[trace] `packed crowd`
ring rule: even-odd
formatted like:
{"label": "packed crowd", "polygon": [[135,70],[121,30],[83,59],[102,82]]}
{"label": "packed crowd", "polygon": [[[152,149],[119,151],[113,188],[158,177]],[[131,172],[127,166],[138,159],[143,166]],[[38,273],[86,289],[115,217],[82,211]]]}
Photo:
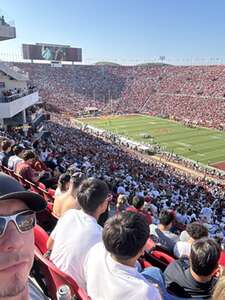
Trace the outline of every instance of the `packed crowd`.
{"label": "packed crowd", "polygon": [[171,66],[167,65],[147,66],[63,66],[60,68],[54,68],[45,64],[24,64],[21,63],[16,65],[29,72],[32,84],[38,86],[40,94],[45,102],[61,112],[66,112],[75,115],[79,114],[85,106],[96,107],[104,113],[124,113],[145,112],[155,115],[163,116],[203,126],[224,129],[224,114],[225,106],[224,97],[225,93],[224,78],[224,66]]}
{"label": "packed crowd", "polygon": [[[30,154],[32,163],[37,163],[38,167],[34,167],[37,172],[42,172],[37,178],[48,187],[56,188],[57,176],[65,172],[70,168],[83,173],[88,177],[93,176],[105,180],[110,186],[112,191],[117,194],[118,190],[123,192],[130,203],[135,195],[150,196],[152,205],[156,206],[157,213],[163,208],[171,208],[181,211],[181,216],[182,224],[187,224],[190,220],[190,216],[195,215],[196,220],[200,219],[208,222],[208,226],[213,235],[224,231],[225,211],[223,208],[223,200],[224,194],[223,187],[218,182],[201,178],[192,177],[163,163],[141,157],[119,146],[103,140],[97,137],[73,127],[68,119],[60,119],[57,114],[53,122],[47,122],[45,129],[52,134],[44,139],[35,139],[33,135],[26,137],[17,132],[11,132],[10,138],[24,147],[34,151],[34,154]],[[203,208],[208,205],[212,208],[210,217],[206,220],[201,212]],[[10,154],[5,157],[12,156],[12,143],[6,143],[6,150],[4,147],[2,151]],[[34,178],[26,178],[31,181],[35,181],[35,175]]]}
{"label": "packed crowd", "polygon": [[[223,300],[224,285],[220,260],[225,241],[225,219],[224,188],[219,182],[202,177],[191,176],[170,166],[165,163],[141,156],[126,148],[73,126],[68,117],[52,113],[52,119],[44,124],[44,133],[38,134],[29,129],[27,135],[16,128],[10,132],[1,131],[0,163],[35,184],[55,190],[53,213],[59,220],[47,242],[50,258],[57,267],[75,279],[79,285],[95,300],[135,299],[172,300],[192,298]],[[214,91],[223,76],[222,67],[176,67],[168,66],[146,67],[64,66],[60,68],[52,68],[46,65],[19,64],[31,74],[31,84],[37,85],[44,100],[58,112],[78,114],[85,105],[95,106],[106,112],[113,108],[117,113],[134,112],[139,106],[153,114],[177,118],[180,109],[180,120],[215,127],[221,126],[222,112],[215,115],[212,125],[205,122],[212,117],[209,101],[213,101],[215,107],[223,109],[223,100],[214,97],[223,97],[223,86]],[[17,193],[12,200],[9,193],[22,190],[14,183],[0,174],[1,225],[0,242],[0,266],[1,270],[7,267],[7,251],[5,251],[5,264],[1,255],[5,244],[15,241],[13,247],[18,251],[17,241],[27,240],[31,252],[32,241],[31,230],[35,223],[34,211],[38,211],[45,206],[40,198],[32,205],[30,193],[23,200]],[[145,254],[146,243],[149,238],[176,259],[162,272],[158,268],[150,267],[143,270],[137,259]],[[10,298],[9,291],[24,293],[23,299],[27,299],[28,289],[19,285],[28,275],[32,260],[30,255],[29,265],[26,269],[26,275],[19,281],[17,290],[10,285],[10,281],[2,276],[0,281],[9,289],[4,293]],[[203,113],[192,118],[194,99],[199,106],[201,101],[205,102]],[[182,113],[183,106],[177,102],[190,92],[194,93],[188,96],[193,102],[188,103],[186,115]],[[17,227],[8,229],[9,215]],[[20,235],[21,231],[29,231],[29,242],[28,235]],[[163,104],[158,105],[159,98],[164,99]],[[21,216],[26,221],[18,224]],[[210,88],[204,86],[212,81]],[[173,115],[169,113],[173,104]],[[168,95],[159,95],[162,91]],[[39,294],[39,299],[46,299]],[[32,284],[28,281],[30,290]]]}
{"label": "packed crowd", "polygon": [[[69,121],[59,120],[55,122],[47,122],[46,127],[51,134],[47,136],[38,137],[30,130],[27,136],[17,130],[10,133],[2,132],[0,159],[2,165],[10,168],[27,180],[37,184],[42,181],[46,186],[55,188],[58,180],[58,186],[56,190],[53,212],[59,219],[47,242],[50,259],[58,268],[76,280],[92,299],[142,299],[166,300],[190,299],[210,299],[214,293],[217,300],[222,300],[223,280],[223,271],[220,265],[224,228],[223,220],[224,216],[223,200],[224,192],[217,184],[196,178],[191,178],[161,163],[148,163],[139,159],[118,147],[103,141],[87,133],[71,127]],[[9,272],[1,271],[1,283],[7,296],[23,294],[23,299],[28,299],[28,291],[34,295],[29,299],[47,299],[27,275],[32,263],[32,229],[35,224],[35,216],[34,212],[44,208],[44,201],[36,194],[21,195],[21,189],[16,182],[1,174],[0,178],[1,206],[1,224],[5,224],[0,237],[0,254],[5,244],[10,249],[26,253],[27,263],[19,269],[22,275],[16,286],[12,286],[7,276],[13,274],[14,268]],[[163,272],[159,268],[151,266],[143,269],[138,259],[143,256],[149,238],[176,258]],[[110,216],[102,228],[97,222],[108,206],[110,210]],[[5,264],[1,253],[0,267],[7,266],[8,257],[13,258],[18,264],[19,258],[14,258],[11,252],[4,251]],[[10,216],[17,225],[6,229],[8,223],[2,221]],[[176,223],[188,226],[180,235],[176,227]],[[115,203],[109,205],[113,195]],[[20,231],[28,233],[21,235]],[[21,217],[24,222],[19,222]]]}

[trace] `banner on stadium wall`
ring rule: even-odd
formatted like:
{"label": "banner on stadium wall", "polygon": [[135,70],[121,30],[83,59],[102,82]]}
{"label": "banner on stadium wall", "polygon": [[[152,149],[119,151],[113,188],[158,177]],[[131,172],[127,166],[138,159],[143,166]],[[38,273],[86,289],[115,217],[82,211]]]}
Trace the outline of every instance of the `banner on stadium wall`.
{"label": "banner on stadium wall", "polygon": [[38,44],[34,45],[30,44],[23,44],[22,47],[23,55],[23,59],[39,60],[56,61],[62,61],[81,62],[82,60],[82,49],[80,48],[73,48],[69,46],[60,45],[44,44]]}

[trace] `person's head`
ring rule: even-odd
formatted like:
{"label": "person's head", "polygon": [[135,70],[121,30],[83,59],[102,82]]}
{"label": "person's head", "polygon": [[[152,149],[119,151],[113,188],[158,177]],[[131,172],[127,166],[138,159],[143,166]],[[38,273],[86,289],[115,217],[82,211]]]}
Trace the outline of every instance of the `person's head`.
{"label": "person's head", "polygon": [[132,259],[136,260],[139,256],[143,254],[144,248],[146,243],[149,236],[149,227],[144,217],[140,214],[132,212],[121,212],[108,219],[105,224],[103,230],[103,240],[106,250],[111,253],[113,257],[120,261],[126,261]]}
{"label": "person's head", "polygon": [[134,196],[132,201],[132,205],[137,209],[141,209],[144,205],[144,197],[140,196]]}
{"label": "person's head", "polygon": [[24,150],[23,159],[26,163],[33,164],[33,163],[36,158],[36,156],[34,152],[30,150],[26,150],[25,152]]}
{"label": "person's head", "polygon": [[104,181],[98,179],[92,178],[88,178],[82,182],[77,192],[77,199],[80,206],[84,212],[90,215],[92,215],[96,217],[96,219],[107,209],[109,192],[109,189],[107,185]]}
{"label": "person's head", "polygon": [[4,140],[1,144],[1,150],[6,153],[9,152],[10,152],[12,144],[10,140]]}
{"label": "person's head", "polygon": [[71,178],[69,174],[65,173],[66,174],[63,174],[59,177],[58,184],[59,189],[63,192],[64,192],[68,190],[70,185],[70,180]]}
{"label": "person's head", "polygon": [[215,289],[213,295],[212,300],[224,300],[225,298],[225,275],[224,275],[222,276],[221,276],[215,287]]}
{"label": "person's head", "polygon": [[218,263],[220,256],[221,251],[220,247],[217,242],[212,239],[208,238],[203,238],[198,240],[194,241],[191,247],[190,259],[190,263],[191,269],[196,275],[200,277],[204,277],[213,276],[216,271],[218,267]]}
{"label": "person's head", "polygon": [[186,230],[188,234],[192,240],[196,240],[200,239],[204,237],[208,237],[208,229],[202,224],[198,222],[194,222],[187,225]]}
{"label": "person's head", "polygon": [[27,288],[28,277],[33,263],[34,251],[34,241],[33,228],[35,224],[35,212],[43,209],[47,206],[45,200],[37,194],[25,191],[23,187],[14,179],[0,172],[0,298],[7,298],[23,295]]}
{"label": "person's head", "polygon": [[125,195],[121,194],[120,194],[117,199],[117,205],[120,205],[118,206],[123,205],[127,202],[127,197]]}
{"label": "person's head", "polygon": [[70,186],[71,191],[74,193],[79,187],[84,180],[85,178],[85,174],[81,172],[76,172],[71,175]]}
{"label": "person's head", "polygon": [[166,228],[169,229],[172,227],[172,224],[175,219],[175,215],[173,211],[171,210],[167,210],[163,209],[163,211],[162,209],[159,215],[159,223]]}
{"label": "person's head", "polygon": [[24,147],[20,146],[21,145],[16,145],[13,150],[15,155],[22,158],[23,156],[24,151]]}

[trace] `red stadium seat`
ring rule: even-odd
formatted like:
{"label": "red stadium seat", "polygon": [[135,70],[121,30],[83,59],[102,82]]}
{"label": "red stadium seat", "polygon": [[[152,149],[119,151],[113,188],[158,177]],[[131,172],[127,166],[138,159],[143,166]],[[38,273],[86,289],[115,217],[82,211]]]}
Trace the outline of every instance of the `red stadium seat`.
{"label": "red stadium seat", "polygon": [[155,257],[161,261],[166,263],[167,264],[168,264],[174,261],[175,259],[171,256],[170,256],[167,254],[163,252],[155,250],[154,249],[151,253],[151,255]]}
{"label": "red stadium seat", "polygon": [[225,267],[225,252],[223,251],[222,250],[220,257],[219,264],[224,267]]}
{"label": "red stadium seat", "polygon": [[47,233],[41,226],[37,225],[34,228],[34,234],[35,242],[35,246],[40,250],[42,254],[45,254],[47,251],[47,243],[48,237],[49,237]]}
{"label": "red stadium seat", "polygon": [[46,187],[43,183],[39,182],[38,185],[38,187],[44,190],[46,190]]}
{"label": "red stadium seat", "polygon": [[155,242],[151,239],[149,238],[147,241],[145,249],[147,250],[145,251],[150,251],[156,247],[156,246]]}
{"label": "red stadium seat", "polygon": [[49,195],[53,198],[55,197],[55,190],[50,188],[49,187],[48,191],[47,191]]}
{"label": "red stadium seat", "polygon": [[83,300],[90,300],[85,291],[77,285],[76,281],[72,278],[63,272],[58,269],[51,261],[44,257],[38,248],[36,246],[35,251],[35,259],[33,271],[34,276],[37,281],[40,285],[45,291],[52,300],[57,300],[56,294],[59,287],[63,285],[66,285],[70,287],[72,297],[76,297],[76,299]]}
{"label": "red stadium seat", "polygon": [[159,268],[163,271],[165,270],[168,264],[176,260],[171,256],[163,252],[156,250],[153,249],[152,251],[146,252],[144,256],[145,260],[151,264],[152,265]]}
{"label": "red stadium seat", "polygon": [[138,260],[141,265],[142,268],[144,269],[152,266],[152,264],[145,260],[144,257],[140,257],[139,260]]}

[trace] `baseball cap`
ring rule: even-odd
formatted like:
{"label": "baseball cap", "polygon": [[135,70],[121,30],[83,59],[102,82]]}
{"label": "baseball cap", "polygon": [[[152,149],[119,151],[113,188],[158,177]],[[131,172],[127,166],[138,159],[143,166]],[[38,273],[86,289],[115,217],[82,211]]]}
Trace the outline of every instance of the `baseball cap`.
{"label": "baseball cap", "polygon": [[4,200],[14,199],[18,199],[22,201],[32,210],[36,212],[38,212],[46,208],[47,204],[47,203],[44,198],[39,195],[39,194],[27,191],[21,186],[19,182],[10,176],[7,175],[1,172],[0,173],[0,203]]}

